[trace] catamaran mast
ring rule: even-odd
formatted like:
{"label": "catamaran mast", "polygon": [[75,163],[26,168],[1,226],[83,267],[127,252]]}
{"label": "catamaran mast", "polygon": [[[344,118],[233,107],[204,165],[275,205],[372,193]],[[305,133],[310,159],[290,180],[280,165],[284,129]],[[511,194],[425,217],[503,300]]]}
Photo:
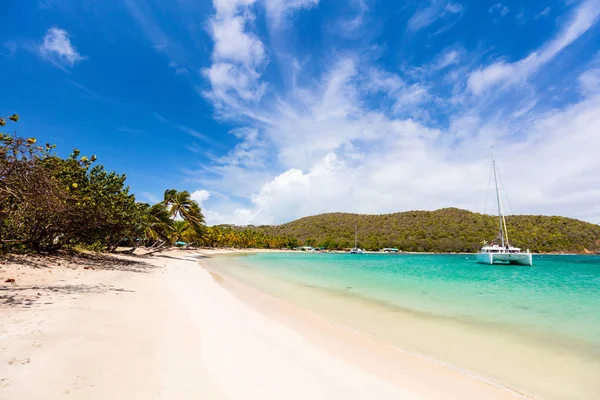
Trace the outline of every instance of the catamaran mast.
{"label": "catamaran mast", "polygon": [[[502,247],[505,247],[505,241],[507,246],[509,245],[508,240],[508,233],[506,227],[505,219],[502,210],[497,177],[497,169],[494,154],[494,146],[491,146],[492,158],[493,164],[493,168],[495,184],[497,200],[498,211],[499,219],[499,231],[501,239],[501,243]],[[505,229],[507,234],[505,236]]]}
{"label": "catamaran mast", "polygon": [[494,176],[496,193],[497,199],[497,203],[499,219],[499,232],[501,239],[501,243],[502,247],[505,247],[504,238],[503,222],[502,211],[500,200],[498,184],[497,177],[496,164],[494,154],[494,146],[491,146],[492,159]]}
{"label": "catamaran mast", "polygon": [[355,226],[355,240],[354,247],[356,250],[357,246],[357,223]]}

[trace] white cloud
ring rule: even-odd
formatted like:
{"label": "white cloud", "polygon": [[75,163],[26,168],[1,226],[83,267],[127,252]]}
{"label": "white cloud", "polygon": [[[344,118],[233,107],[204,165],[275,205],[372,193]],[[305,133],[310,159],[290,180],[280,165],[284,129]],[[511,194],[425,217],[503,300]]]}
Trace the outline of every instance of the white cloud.
{"label": "white cloud", "polygon": [[259,81],[260,74],[253,70],[248,70],[243,67],[228,63],[215,63],[210,68],[203,70],[203,74],[207,77],[211,84],[212,91],[205,94],[218,105],[236,106],[238,99],[244,101],[259,101],[264,93],[266,86]]}
{"label": "white cloud", "polygon": [[458,3],[448,2],[444,0],[430,0],[427,6],[421,6],[409,20],[408,23],[408,29],[411,31],[417,31],[423,29],[437,21],[449,17],[455,17],[462,15],[464,10],[463,6]]}
{"label": "white cloud", "polygon": [[192,192],[190,196],[191,199],[195,201],[202,207],[204,201],[208,200],[210,197],[210,192],[206,190],[197,190],[193,192]]}
{"label": "white cloud", "polygon": [[[526,81],[532,74],[585,32],[596,19],[589,1],[580,5],[563,29],[545,45],[517,62],[499,61],[479,70],[471,71],[469,56],[465,49],[453,47],[445,49],[427,65],[390,72],[373,64],[373,60],[355,52],[339,52],[330,56],[328,68],[317,76],[306,76],[301,64],[278,65],[283,71],[287,66],[294,74],[292,89],[285,88],[268,96],[259,65],[269,62],[267,51],[260,57],[252,50],[222,60],[214,53],[214,63],[203,72],[212,85],[208,98],[231,112],[231,117],[243,122],[243,128],[232,132],[240,141],[226,156],[214,158],[212,164],[190,172],[188,177],[212,194],[203,204],[208,223],[256,224],[285,222],[302,216],[334,211],[382,213],[453,206],[483,212],[489,169],[489,145],[495,142],[502,176],[516,213],[557,214],[589,220],[600,220],[600,207],[595,200],[600,197],[600,161],[590,149],[600,147],[600,139],[594,129],[600,125],[600,95],[597,90],[597,71],[591,68],[579,77],[580,88],[586,99],[567,108],[539,113],[539,98]],[[434,0],[413,22],[413,30],[423,29],[441,18],[461,15],[462,7]],[[436,107],[442,108],[449,122],[428,125],[427,118],[415,118]],[[219,14],[234,18],[248,11],[249,4],[234,3]],[[241,33],[253,30],[252,24],[244,24]],[[507,91],[489,91],[489,87],[503,87]],[[568,159],[570,163],[556,163],[555,159]],[[438,90],[442,83],[451,87]],[[227,193],[217,199],[215,193]]]}
{"label": "white cloud", "polygon": [[468,80],[468,86],[474,94],[480,94],[490,88],[505,84],[509,85],[522,82],[534,73],[542,66],[555,58],[559,53],[582,35],[596,22],[600,12],[600,0],[589,0],[583,2],[575,11],[570,20],[563,28],[555,38],[538,50],[531,53],[526,57],[518,61],[511,63],[500,61],[475,71],[471,75]]}
{"label": "white cloud", "polygon": [[399,76],[377,68],[372,68],[368,70],[363,88],[369,92],[384,92],[393,95],[405,85],[401,78]]}
{"label": "white cloud", "polygon": [[[600,96],[562,111],[546,115],[525,129],[526,135],[522,140],[514,141],[496,125],[482,130],[478,118],[463,121],[454,126],[455,129],[473,129],[479,132],[467,142],[454,147],[440,145],[441,138],[450,132],[437,132],[409,120],[392,120],[370,115],[339,121],[337,129],[344,130],[357,124],[362,130],[372,129],[360,151],[362,157],[358,163],[350,153],[344,151],[344,142],[351,141],[340,136],[335,150],[317,157],[305,168],[292,167],[276,175],[251,196],[251,207],[238,207],[231,215],[238,224],[280,223],[307,215],[337,211],[371,213],[382,213],[416,209],[433,209],[452,206],[483,212],[489,169],[488,142],[497,142],[497,156],[505,186],[516,213],[559,214],[590,220],[600,218],[600,206],[594,201],[600,194],[600,176],[595,171],[600,170],[600,159],[582,149],[600,146],[600,137],[594,132],[600,121]],[[334,128],[324,123],[318,125],[321,137],[330,137]],[[554,162],[566,157],[571,161],[567,164]],[[305,147],[301,145],[295,150],[301,153]],[[303,137],[295,131],[294,137]],[[278,147],[279,152],[285,151],[283,147]]]}
{"label": "white cloud", "polygon": [[514,64],[502,62],[497,62],[485,68],[473,72],[469,77],[468,82],[468,86],[474,94],[479,94],[488,88],[504,82],[508,82],[512,80],[522,78],[518,73],[518,67]]}
{"label": "white cloud", "polygon": [[392,108],[394,112],[400,112],[403,108],[413,106],[424,102],[430,99],[430,95],[425,87],[420,84],[413,84],[405,90],[400,93],[399,94]]}
{"label": "white cloud", "polygon": [[214,0],[213,4],[217,12],[210,20],[210,33],[214,42],[212,56],[213,64],[209,67],[202,70],[202,75],[207,78],[211,86],[210,90],[202,90],[201,93],[215,105],[217,111],[223,115],[232,115],[232,109],[242,114],[248,103],[259,102],[267,86],[260,81],[263,69],[267,62],[267,55],[263,43],[253,31],[253,24],[255,16],[251,8],[255,1],[247,0]]}
{"label": "white cloud", "polygon": [[58,66],[66,66],[73,67],[76,63],[85,59],[87,57],[82,56],[71,43],[68,33],[63,29],[52,27],[46,33],[41,44],[39,45],[38,49],[41,56]]}
{"label": "white cloud", "polygon": [[263,62],[265,56],[265,52],[263,44],[256,36],[246,31],[246,26],[249,22],[250,18],[248,14],[220,19],[218,18],[213,20],[211,25],[212,33],[215,42],[214,46],[213,57],[218,62],[226,61],[239,62],[248,68],[252,68]]}

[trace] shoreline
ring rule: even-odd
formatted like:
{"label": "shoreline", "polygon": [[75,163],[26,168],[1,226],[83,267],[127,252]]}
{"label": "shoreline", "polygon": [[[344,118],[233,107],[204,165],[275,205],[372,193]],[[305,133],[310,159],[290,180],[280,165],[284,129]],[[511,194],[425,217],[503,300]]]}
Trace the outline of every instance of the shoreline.
{"label": "shoreline", "polygon": [[0,397],[7,400],[27,398],[70,399],[184,399],[197,397],[211,399],[396,399],[449,399],[482,398],[494,400],[515,399],[514,395],[429,361],[397,351],[379,341],[300,309],[295,309],[303,318],[290,318],[293,306],[280,302],[266,302],[276,307],[259,311],[254,307],[266,299],[259,295],[241,298],[231,292],[231,285],[198,265],[203,259],[226,253],[222,251],[172,251],[146,258],[120,256],[114,266],[103,259],[84,258],[80,263],[49,265],[44,258],[40,265],[2,264],[0,276],[15,275],[15,284],[2,283],[0,310],[3,321],[0,331]]}
{"label": "shoreline", "polygon": [[[0,257],[0,317],[0,398],[8,400],[25,398],[70,399],[184,399],[196,397],[211,399],[397,399],[536,399],[518,387],[473,371],[391,342],[386,339],[255,288],[209,268],[213,261],[227,262],[226,256],[268,252],[263,250],[205,250],[171,250],[146,257],[90,255],[77,260],[24,257],[30,261],[10,264]],[[434,339],[445,341],[445,331],[431,330]],[[9,276],[16,277],[14,285],[3,281]]]}
{"label": "shoreline", "polygon": [[[339,337],[351,334],[362,346],[370,348],[377,347],[376,352],[380,353],[387,352],[386,359],[386,367],[395,366],[397,362],[414,366],[422,362],[426,365],[434,366],[435,374],[442,373],[459,374],[462,378],[488,386],[498,390],[512,398],[529,399],[538,399],[538,397],[527,394],[505,383],[451,363],[445,362],[422,353],[394,345],[377,336],[327,317],[274,296],[231,277],[220,274],[203,265],[218,283],[229,290],[238,298],[263,313],[277,316],[279,320],[304,333],[309,339],[321,345],[333,354],[342,357],[347,357],[349,349],[345,348],[341,349],[322,337],[328,333]],[[389,373],[385,373],[379,367],[370,366],[370,371],[390,378]],[[436,398],[454,398],[451,394],[440,392]],[[398,353],[390,356],[389,351]]]}
{"label": "shoreline", "polygon": [[[533,331],[520,331],[489,324],[484,325],[467,320],[456,320],[400,308],[353,296],[352,292],[333,290],[311,285],[309,279],[294,284],[281,276],[271,275],[266,271],[260,272],[251,267],[245,267],[241,259],[238,266],[227,268],[228,262],[224,255],[222,269],[216,261],[209,270],[218,272],[241,285],[248,286],[261,293],[317,314],[321,317],[342,325],[411,354],[420,356],[486,381],[495,382],[499,385],[533,397],[538,396],[545,399],[569,399],[577,393],[578,398],[588,398],[598,385],[594,384],[593,371],[600,371],[600,365],[583,343],[581,348],[576,342],[563,342],[560,337],[549,336]],[[445,347],[444,343],[452,343],[450,348]],[[213,257],[217,261],[222,257]]]}

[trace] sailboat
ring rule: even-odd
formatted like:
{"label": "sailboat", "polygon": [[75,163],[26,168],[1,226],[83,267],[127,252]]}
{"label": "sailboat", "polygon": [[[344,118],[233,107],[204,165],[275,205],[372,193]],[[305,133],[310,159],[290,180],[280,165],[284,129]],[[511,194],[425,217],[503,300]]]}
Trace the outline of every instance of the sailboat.
{"label": "sailboat", "polygon": [[497,173],[497,169],[494,154],[494,148],[493,145],[491,149],[492,155],[492,165],[495,184],[499,223],[499,234],[489,245],[485,240],[483,246],[476,257],[478,263],[486,264],[505,263],[532,266],[532,255],[528,249],[525,253],[521,253],[521,249],[510,245],[508,235],[506,224],[499,193]]}
{"label": "sailboat", "polygon": [[363,252],[363,250],[357,247],[357,226],[356,224],[355,231],[355,236],[354,247],[350,250],[350,254],[362,254]]}

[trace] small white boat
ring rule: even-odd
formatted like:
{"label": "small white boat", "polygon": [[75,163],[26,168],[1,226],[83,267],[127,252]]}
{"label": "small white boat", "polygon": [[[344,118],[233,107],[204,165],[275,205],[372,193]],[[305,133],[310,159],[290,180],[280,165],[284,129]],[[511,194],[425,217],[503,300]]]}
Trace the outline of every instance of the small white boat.
{"label": "small white boat", "polygon": [[521,253],[521,248],[514,247],[509,244],[508,233],[500,199],[498,184],[496,164],[492,145],[492,165],[496,190],[496,194],[499,220],[499,235],[488,245],[486,241],[476,257],[478,263],[486,264],[505,263],[532,266],[532,255],[528,249],[525,253]]}

